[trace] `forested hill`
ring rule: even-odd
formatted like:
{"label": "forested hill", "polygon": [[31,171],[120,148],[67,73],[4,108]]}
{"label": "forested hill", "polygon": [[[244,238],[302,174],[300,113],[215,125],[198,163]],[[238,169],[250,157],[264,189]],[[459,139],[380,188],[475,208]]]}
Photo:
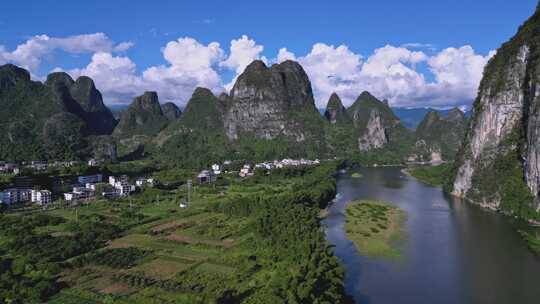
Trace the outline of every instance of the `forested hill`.
{"label": "forested hill", "polygon": [[[408,129],[386,102],[364,91],[349,108],[344,107],[338,95],[333,93],[322,116],[316,108],[310,81],[301,65],[293,61],[267,66],[261,61],[253,61],[240,76],[230,93],[216,96],[208,89],[198,87],[183,112],[174,103],[161,104],[157,93],[149,91],[136,98],[115,117],[103,103],[101,95],[90,78],[83,76],[74,81],[67,73],[51,73],[45,83],[32,81],[27,71],[12,65],[0,67],[0,104],[6,110],[1,113],[4,126],[0,132],[0,160],[70,160],[96,157],[108,159],[129,159],[150,157],[185,166],[198,167],[221,160],[230,159],[266,160],[280,158],[328,158],[335,157],[353,159],[360,164],[401,164],[409,159],[428,160],[426,151],[443,150],[442,159],[453,159],[454,149],[445,149],[456,144],[444,137],[436,142],[425,140],[427,145],[418,146],[414,132]],[[423,131],[424,139],[430,137]]]}

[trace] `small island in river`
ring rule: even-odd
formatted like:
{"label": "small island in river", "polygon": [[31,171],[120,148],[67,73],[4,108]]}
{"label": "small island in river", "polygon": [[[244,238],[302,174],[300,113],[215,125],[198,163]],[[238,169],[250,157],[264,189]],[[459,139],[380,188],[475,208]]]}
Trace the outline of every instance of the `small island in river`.
{"label": "small island in river", "polygon": [[346,218],[345,229],[347,237],[352,241],[360,252],[365,255],[370,257],[397,258],[400,256],[399,250],[395,247],[395,242],[405,237],[405,233],[403,226],[406,220],[406,215],[404,211],[386,202],[366,200],[362,200],[349,203],[345,210]]}

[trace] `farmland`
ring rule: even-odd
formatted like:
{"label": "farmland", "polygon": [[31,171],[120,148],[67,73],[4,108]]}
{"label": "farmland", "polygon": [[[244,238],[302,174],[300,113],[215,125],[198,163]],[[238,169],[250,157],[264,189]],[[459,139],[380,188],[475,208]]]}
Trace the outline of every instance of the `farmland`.
{"label": "farmland", "polygon": [[[334,167],[329,165],[310,169],[303,168],[298,172],[285,172],[243,179],[228,177],[219,184],[194,186],[191,201],[185,209],[178,206],[185,199],[187,191],[185,184],[173,190],[149,189],[125,199],[110,201],[100,201],[66,209],[60,208],[31,215],[5,215],[1,220],[22,221],[36,217],[45,218],[42,223],[31,225],[32,233],[39,237],[45,236],[52,243],[68,244],[75,241],[77,250],[68,253],[55,251],[49,265],[61,266],[50,273],[49,282],[55,290],[44,290],[43,294],[35,295],[36,300],[47,298],[50,303],[211,303],[235,302],[254,303],[281,302],[285,299],[309,299],[315,297],[342,298],[342,270],[325,241],[318,221],[318,213],[335,193]],[[97,227],[104,229],[104,234],[87,240],[84,236]],[[303,284],[304,277],[313,271],[312,277],[315,281],[308,286]],[[43,255],[37,253],[28,257],[40,263],[44,261]],[[18,231],[14,231],[5,242],[22,242],[13,237]],[[307,264],[310,258],[321,260],[318,265]],[[318,277],[320,267],[326,269],[325,276]]]}

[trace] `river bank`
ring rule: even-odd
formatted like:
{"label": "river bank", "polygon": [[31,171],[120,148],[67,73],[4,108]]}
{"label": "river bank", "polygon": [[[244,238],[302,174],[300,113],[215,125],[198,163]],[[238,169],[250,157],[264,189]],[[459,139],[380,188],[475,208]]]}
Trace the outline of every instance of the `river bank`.
{"label": "river bank", "polygon": [[[328,242],[335,246],[334,253],[345,268],[345,286],[347,294],[352,295],[357,303],[389,304],[397,302],[407,304],[440,303],[447,304],[462,303],[466,304],[487,303],[501,304],[512,303],[536,304],[540,294],[537,284],[540,279],[540,262],[528,248],[517,232],[524,224],[498,213],[488,212],[477,206],[444,194],[441,189],[429,186],[401,172],[401,168],[362,168],[363,179],[351,178],[350,172],[338,175],[337,180],[338,197],[328,211],[326,218],[322,222]],[[400,260],[373,258],[363,253],[348,237],[346,231],[346,207],[354,200],[376,200],[388,202],[407,213],[407,221],[402,225],[407,234],[407,240],[400,249],[401,256]]]}

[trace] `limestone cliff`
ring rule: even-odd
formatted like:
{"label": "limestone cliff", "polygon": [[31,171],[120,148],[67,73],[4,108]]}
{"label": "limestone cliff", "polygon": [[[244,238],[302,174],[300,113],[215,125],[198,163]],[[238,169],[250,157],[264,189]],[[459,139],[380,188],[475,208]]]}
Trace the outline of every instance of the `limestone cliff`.
{"label": "limestone cliff", "polygon": [[136,97],[126,111],[122,113],[120,121],[114,131],[114,135],[120,137],[126,137],[136,135],[145,135],[150,136],[156,134],[167,125],[167,119],[164,115],[156,92],[145,92],[143,95]]}
{"label": "limestone cliff", "polygon": [[454,160],[457,152],[461,146],[466,127],[466,119],[464,113],[460,110],[456,108],[450,111],[446,117],[441,116],[437,111],[430,111],[419,125],[415,131],[416,141],[416,153],[418,161],[429,161]]}
{"label": "limestone cliff", "polygon": [[388,143],[398,143],[402,141],[409,140],[410,134],[401,123],[399,119],[392,111],[389,106],[372,95],[368,92],[363,92],[347,110],[347,114],[352,120],[358,141],[358,147],[360,151],[368,151],[385,147]]}
{"label": "limestone cliff", "polygon": [[332,124],[345,124],[351,121],[348,115],[346,109],[343,105],[342,101],[336,93],[333,93],[330,97],[324,114],[325,118]]}
{"label": "limestone cliff", "polygon": [[161,105],[162,110],[163,114],[169,121],[173,121],[177,119],[181,116],[182,112],[181,111],[176,104],[175,104],[171,102],[168,102]]}
{"label": "limestone cliff", "polygon": [[79,78],[76,82],[66,73],[53,73],[48,76],[45,84],[31,80],[29,72],[10,64],[0,66],[0,159],[9,160],[30,160],[65,159],[70,160],[81,158],[92,157],[94,151],[91,137],[110,134],[116,122],[101,100],[101,95],[94,86],[92,80],[86,77]]}
{"label": "limestone cliff", "polygon": [[80,76],[75,82],[67,73],[61,72],[56,72],[48,75],[45,85],[51,88],[57,99],[67,107],[70,112],[78,116],[85,121],[88,134],[103,135],[111,134],[117,123],[113,115],[103,102],[102,95],[96,88],[92,79],[85,76]]}
{"label": "limestone cliff", "polygon": [[302,142],[312,135],[307,124],[318,123],[322,120],[315,106],[310,82],[303,68],[296,62],[288,61],[268,67],[261,61],[253,61],[238,78],[227,101],[223,118],[227,137],[230,140],[237,140],[243,135],[253,136],[260,139],[274,139],[278,137],[283,137],[298,142]]}
{"label": "limestone cliff", "polygon": [[380,112],[377,109],[371,110],[363,135],[358,138],[358,146],[360,151],[368,151],[374,149],[378,149],[384,147],[385,144],[387,144],[388,140]]}
{"label": "limestone cliff", "polygon": [[485,69],[478,96],[474,104],[474,111],[457,165],[452,193],[458,196],[464,197],[490,208],[498,209],[525,217],[537,217],[532,210],[539,211],[538,192],[540,181],[540,153],[539,149],[540,89],[540,11],[538,11],[522,26],[514,37],[500,48]]}

